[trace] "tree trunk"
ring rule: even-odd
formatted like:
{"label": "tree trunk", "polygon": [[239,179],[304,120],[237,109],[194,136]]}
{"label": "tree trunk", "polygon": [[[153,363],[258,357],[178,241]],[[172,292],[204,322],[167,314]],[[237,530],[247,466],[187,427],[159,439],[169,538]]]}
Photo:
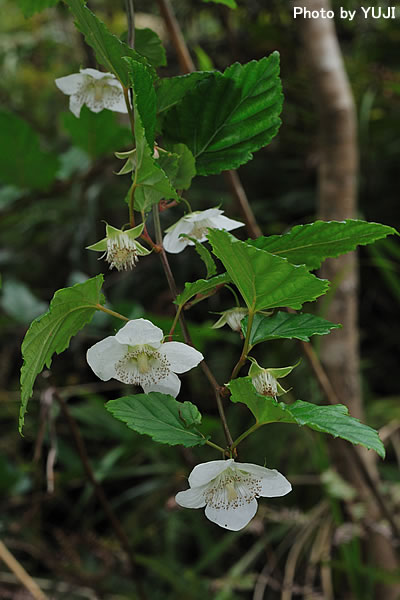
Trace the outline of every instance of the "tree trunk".
{"label": "tree trunk", "polygon": [[[341,220],[357,217],[357,184],[358,158],[356,116],[355,106],[337,38],[333,20],[318,18],[302,19],[297,19],[310,70],[319,112],[320,145],[319,150],[318,205],[318,217],[324,220]],[[326,336],[321,346],[321,360],[337,397],[347,405],[352,416],[364,420],[364,415],[359,372],[358,307],[358,263],[356,253],[350,253],[339,258],[326,260],[320,275],[330,280],[333,288],[327,318],[332,321],[342,323],[343,328]],[[355,461],[350,461],[343,442],[334,441],[334,452],[336,467],[344,477],[356,486],[367,507],[366,522],[374,525],[383,517]],[[368,552],[376,564],[386,569],[393,569],[397,567],[396,553],[390,539],[372,527],[368,539]],[[398,600],[400,592],[400,585],[385,584],[380,587],[377,597],[387,600]],[[359,453],[377,486],[379,482],[374,453],[365,451]],[[305,0],[293,4],[312,10],[331,10],[330,0]]]}

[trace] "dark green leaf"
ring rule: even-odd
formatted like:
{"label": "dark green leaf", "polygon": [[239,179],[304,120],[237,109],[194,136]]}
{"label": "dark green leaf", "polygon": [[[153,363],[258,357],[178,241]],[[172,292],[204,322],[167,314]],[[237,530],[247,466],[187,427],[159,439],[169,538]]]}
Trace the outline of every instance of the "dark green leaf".
{"label": "dark green leaf", "polygon": [[205,3],[212,2],[218,4],[223,4],[229,7],[229,8],[236,9],[237,7],[235,0],[203,0],[203,2],[207,2]]}
{"label": "dark green leaf", "polygon": [[151,436],[155,441],[171,445],[181,445],[188,447],[205,444],[206,440],[195,428],[201,421],[201,416],[196,406],[189,402],[180,403],[171,396],[156,392],[151,392],[147,394],[132,395],[109,401],[105,407],[111,412],[114,417],[126,423],[128,427],[139,433]]}
{"label": "dark green leaf", "polygon": [[99,113],[94,113],[85,106],[81,109],[80,118],[75,117],[71,112],[65,113],[62,116],[63,125],[70,135],[75,145],[83,149],[91,156],[95,158],[107,155],[119,149],[124,148],[132,144],[132,135],[129,129],[118,124],[117,115],[109,110],[104,110]]}
{"label": "dark green leaf", "polygon": [[256,247],[286,258],[293,264],[299,265],[303,264],[310,270],[317,269],[326,258],[335,257],[353,250],[359,245],[369,244],[390,234],[395,234],[396,230],[391,227],[376,223],[350,219],[345,221],[317,221],[310,224],[294,226],[287,234],[261,237],[256,240],[248,240],[248,243]]}
{"label": "dark green leaf", "polygon": [[235,63],[222,74],[214,72],[199,82],[195,88],[186,93],[180,103],[168,112],[164,122],[166,136],[173,141],[185,143],[195,156],[197,173],[201,175],[216,174],[224,170],[236,168],[252,159],[253,152],[270,143],[280,127],[279,115],[281,111],[283,98],[279,76],[279,55],[275,52],[268,57],[242,65]]}
{"label": "dark green leaf", "polygon": [[304,266],[294,266],[286,260],[238,240],[228,232],[209,229],[208,238],[212,245],[214,254],[222,261],[232,280],[238,288],[249,310],[258,311],[275,307],[288,307],[300,309],[303,303],[314,300],[327,291],[329,283],[310,274]]}
{"label": "dark green leaf", "polygon": [[157,114],[161,114],[166,112],[178,103],[188,92],[196,87],[199,81],[204,80],[212,75],[208,72],[195,72],[185,75],[168,78],[163,78],[157,81],[155,85],[157,100]]}
{"label": "dark green leaf", "polygon": [[11,184],[21,188],[46,189],[50,186],[54,179],[59,165],[57,157],[50,153],[42,151],[39,144],[39,138],[30,125],[19,117],[4,111],[0,111],[0,129],[1,133],[0,156],[0,181]]}
{"label": "dark green leaf", "polygon": [[22,430],[27,404],[32,394],[34,381],[45,365],[49,368],[54,353],[61,354],[69,345],[70,339],[91,320],[97,309],[96,305],[104,303],[104,299],[100,291],[103,281],[103,276],[99,275],[83,283],[79,283],[71,287],[58,290],[51,301],[48,312],[34,320],[26,333],[22,346],[22,353],[24,361],[21,371],[21,404],[19,422],[19,430]]}
{"label": "dark green leaf", "polygon": [[258,394],[251,382],[250,376],[231,381],[228,386],[232,394],[231,398],[232,402],[242,402],[250,409],[259,425],[277,422],[294,423],[300,426],[307,426],[319,432],[327,433],[336,437],[340,437],[354,444],[358,444],[375,451],[384,459],[385,449],[376,431],[370,427],[361,423],[358,419],[349,416],[347,407],[341,404],[325,406],[320,406],[299,400],[290,406],[271,397]]}
{"label": "dark green leaf", "polygon": [[178,305],[184,305],[192,298],[198,294],[205,295],[205,298],[219,286],[232,281],[227,273],[224,273],[208,279],[200,279],[191,283],[185,283],[185,288],[183,292],[176,297],[174,303]]}
{"label": "dark green leaf", "polygon": [[165,66],[167,63],[165,50],[159,37],[154,31],[148,28],[142,29],[135,29],[135,50],[140,54],[147,58],[147,59],[154,67]]}
{"label": "dark green leaf", "polygon": [[[176,189],[185,190],[190,187],[192,179],[196,174],[195,160],[190,150],[183,144],[169,144],[165,147],[171,152],[178,156],[177,167],[173,174],[173,177],[170,177],[171,182]],[[161,159],[162,154],[160,156]]]}
{"label": "dark green leaf", "polygon": [[151,73],[155,75],[154,69],[150,65],[146,58],[121,41],[109,31],[103,22],[99,19],[87,8],[85,0],[64,0],[69,7],[76,20],[75,23],[78,29],[84,36],[86,41],[95,51],[97,60],[101,64],[110,72],[114,73],[123,85],[127,87],[129,82],[128,73],[128,66],[122,57],[129,57],[137,61],[146,65]]}
{"label": "dark green leaf", "polygon": [[[293,314],[279,311],[270,317],[260,314],[256,314],[253,321],[250,341],[250,345],[253,346],[261,342],[274,339],[298,339],[304,341],[309,341],[311,335],[322,335],[329,334],[331,329],[338,328],[342,325],[332,323],[324,319],[311,314]],[[242,322],[242,327],[243,335],[246,337],[248,316]]]}
{"label": "dark green leaf", "polygon": [[217,270],[215,262],[207,248],[201,243],[197,240],[185,234],[182,234],[182,237],[186,237],[194,243],[195,249],[198,254],[204,263],[206,267],[207,273],[206,277],[208,279],[216,274]]}

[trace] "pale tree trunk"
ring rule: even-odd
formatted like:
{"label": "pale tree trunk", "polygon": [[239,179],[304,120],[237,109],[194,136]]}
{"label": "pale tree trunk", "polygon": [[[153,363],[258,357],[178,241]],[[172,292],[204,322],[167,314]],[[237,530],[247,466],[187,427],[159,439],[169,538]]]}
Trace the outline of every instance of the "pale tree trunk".
{"label": "pale tree trunk", "polygon": [[[320,145],[319,149],[318,216],[323,220],[341,220],[357,217],[357,182],[358,162],[356,110],[353,97],[345,69],[333,21],[329,19],[307,19],[296,17],[309,68],[319,114]],[[325,337],[321,347],[321,360],[337,397],[347,405],[352,416],[364,420],[364,415],[359,372],[358,307],[358,269],[357,254],[351,253],[337,259],[329,259],[324,265],[320,275],[333,283],[334,290],[326,317],[331,321],[342,323],[343,328]],[[372,495],[355,461],[350,460],[343,443],[335,441],[334,454],[337,467],[343,476],[357,487],[361,497],[366,504],[368,512],[366,522],[371,524],[368,540],[368,553],[377,566],[387,569],[397,568],[397,560],[392,541],[373,526],[383,518],[380,508]],[[384,585],[377,589],[377,598],[384,600],[397,600],[400,596],[400,585]],[[311,10],[331,10],[330,0],[304,0],[293,5]],[[373,452],[359,452],[377,486],[379,481]]]}

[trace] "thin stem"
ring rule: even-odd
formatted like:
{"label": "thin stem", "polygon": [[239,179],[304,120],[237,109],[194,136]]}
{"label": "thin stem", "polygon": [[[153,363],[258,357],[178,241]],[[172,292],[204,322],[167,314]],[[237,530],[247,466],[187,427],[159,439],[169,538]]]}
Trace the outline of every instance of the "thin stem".
{"label": "thin stem", "polygon": [[134,115],[131,104],[129,96],[129,88],[124,87],[123,85],[123,90],[125,101],[125,102],[127,109],[130,123],[132,135],[135,140],[134,119]]}
{"label": "thin stem", "polygon": [[132,574],[135,578],[138,594],[141,600],[146,600],[146,596],[144,592],[140,581],[136,572],[136,565],[134,561],[129,541],[121,524],[117,518],[106,496],[103,488],[96,478],[90,463],[85,444],[79,428],[70,412],[67,404],[63,398],[59,395],[57,390],[53,387],[53,394],[59,403],[63,413],[66,419],[71,432],[86,475],[93,487],[96,495],[121,545],[127,556]]}
{"label": "thin stem", "polygon": [[253,310],[249,310],[249,311],[246,336],[240,358],[233,370],[231,375],[231,379],[235,379],[246,360],[249,349],[251,332],[253,322],[255,313]]}
{"label": "thin stem", "polygon": [[97,310],[100,310],[110,315],[125,321],[129,321],[130,319],[112,310],[108,309],[103,306],[99,304],[96,304],[95,306]]}
{"label": "thin stem", "polygon": [[132,48],[134,48],[135,42],[135,13],[133,0],[125,0],[127,18],[128,30],[128,45]]}
{"label": "thin stem", "polygon": [[213,448],[223,453],[224,455],[227,454],[227,450],[218,445],[214,443],[209,440],[206,440],[206,445],[208,445]]}
{"label": "thin stem", "polygon": [[[159,254],[164,270],[172,296],[176,299],[177,293],[176,284],[162,242],[162,234],[159,215],[159,207],[157,205],[153,207],[153,213],[156,241],[161,249]],[[205,375],[213,388],[215,395],[218,409],[227,442],[231,448],[233,441],[227,422],[220,394],[221,387],[218,383],[204,359],[200,364]],[[181,311],[177,307],[177,312],[179,312],[179,320],[185,342],[189,345],[193,346],[190,334],[184,317]]]}
{"label": "thin stem", "polygon": [[177,310],[176,313],[174,320],[170,329],[170,331],[168,335],[168,341],[172,341],[172,336],[174,332],[178,321],[180,317],[181,312],[183,305],[180,305]]}
{"label": "thin stem", "polygon": [[35,581],[27,572],[24,568],[10,552],[3,542],[0,539],[0,558],[8,567],[12,571],[16,577],[28,591],[35,600],[48,600],[48,596],[43,592]]}
{"label": "thin stem", "polygon": [[239,436],[233,443],[233,447],[235,448],[249,435],[260,427],[261,425],[257,423],[255,423],[255,424]]}
{"label": "thin stem", "polygon": [[131,187],[129,191],[129,216],[130,226],[133,228],[135,226],[134,209],[134,196],[136,188],[137,187],[135,182],[134,182]]}

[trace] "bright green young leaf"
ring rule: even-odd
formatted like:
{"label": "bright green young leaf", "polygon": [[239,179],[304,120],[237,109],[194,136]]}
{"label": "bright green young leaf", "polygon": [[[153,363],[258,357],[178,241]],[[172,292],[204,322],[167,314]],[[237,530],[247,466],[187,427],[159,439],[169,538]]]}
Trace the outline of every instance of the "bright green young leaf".
{"label": "bright green young leaf", "polygon": [[164,122],[166,136],[173,141],[185,143],[195,156],[197,173],[201,175],[217,174],[224,170],[236,168],[252,159],[252,153],[269,144],[278,131],[281,122],[279,117],[283,99],[279,74],[279,55],[276,51],[268,57],[242,65],[236,63],[227,68],[223,74],[216,72],[210,73],[208,77],[198,82],[197,86],[185,94],[180,103],[168,112]]}
{"label": "bright green young leaf", "polygon": [[64,0],[69,7],[75,18],[75,24],[78,29],[84,36],[87,43],[94,49],[98,62],[104,66],[108,72],[113,72],[123,85],[127,87],[129,82],[128,73],[128,66],[122,57],[130,57],[145,65],[154,76],[154,71],[147,59],[124,43],[109,31],[103,22],[99,19],[87,8],[85,0]]}
{"label": "bright green young leaf", "polygon": [[223,4],[229,7],[229,8],[236,9],[237,7],[235,0],[203,0],[203,2],[207,2],[205,3],[212,2],[218,4]]}
{"label": "bright green young leaf", "polygon": [[140,394],[127,396],[107,402],[106,407],[116,418],[126,423],[128,427],[139,433],[151,436],[155,441],[171,445],[182,445],[186,447],[191,447],[205,444],[207,438],[203,437],[195,428],[201,423],[201,415],[196,406],[189,402],[179,402],[171,396],[157,392],[151,392],[147,394]]}
{"label": "bright green young leaf", "polygon": [[28,123],[19,117],[5,111],[0,111],[0,129],[1,133],[0,156],[0,181],[14,185],[20,188],[47,189],[53,181],[59,166],[58,158],[50,152],[41,151],[38,136]]}
{"label": "bright green young leaf", "polygon": [[[272,316],[268,317],[259,313],[255,315],[252,326],[250,341],[251,347],[261,342],[274,339],[297,339],[308,342],[311,335],[322,335],[329,334],[332,329],[341,327],[341,324],[335,324],[312,314],[308,314],[304,313],[294,314],[279,311]],[[242,321],[242,333],[246,337],[248,317]]]}
{"label": "bright green young leaf", "polygon": [[212,245],[214,254],[222,261],[232,280],[238,288],[249,310],[258,311],[275,307],[288,307],[300,309],[303,303],[314,300],[327,291],[329,283],[310,274],[304,266],[295,266],[286,260],[238,240],[228,232],[209,229],[208,238]]}
{"label": "bright green young leaf", "polygon": [[70,339],[90,321],[97,309],[96,305],[104,303],[104,298],[100,291],[103,281],[102,274],[71,287],[58,290],[51,301],[48,312],[34,320],[26,333],[22,346],[22,353],[24,361],[21,371],[21,404],[19,422],[19,430],[22,431],[27,404],[32,394],[34,381],[45,365],[49,368],[54,353],[61,354],[69,345]]}
{"label": "bright green young leaf", "polygon": [[251,382],[250,376],[231,381],[228,386],[232,394],[231,398],[232,402],[241,402],[247,405],[254,416],[259,426],[270,423],[277,422],[293,423],[302,426],[307,426],[319,432],[327,433],[335,437],[339,437],[352,443],[361,445],[376,452],[384,459],[385,450],[376,430],[364,424],[349,415],[347,407],[341,404],[337,405],[321,406],[299,400],[290,406],[271,397],[258,394]]}
{"label": "bright green young leaf", "polygon": [[160,115],[165,113],[178,103],[189,91],[194,89],[199,82],[211,76],[210,72],[194,72],[189,74],[169,78],[167,77],[157,80],[155,85],[157,100],[157,114]]}
{"label": "bright green young leaf", "polygon": [[165,66],[167,63],[165,50],[159,37],[154,31],[148,28],[142,29],[135,29],[135,50],[144,57],[155,67]]}
{"label": "bright green young leaf", "polygon": [[70,135],[75,145],[86,151],[91,157],[95,158],[107,155],[118,149],[132,145],[132,135],[129,129],[118,124],[117,115],[109,110],[104,110],[99,113],[95,113],[91,111],[84,105],[81,110],[80,117],[76,118],[71,112],[65,113],[62,116],[63,125]]}
{"label": "bright green young leaf", "polygon": [[266,237],[261,237],[256,240],[248,240],[249,244],[285,258],[290,262],[297,265],[303,264],[310,270],[317,269],[326,258],[335,257],[353,250],[359,245],[367,245],[396,232],[395,228],[376,223],[350,219],[345,221],[319,221],[309,224],[296,226],[284,235],[277,235]]}
{"label": "bright green young leaf", "polygon": [[191,283],[187,282],[185,285],[184,291],[176,297],[174,303],[180,306],[182,306],[198,294],[204,295],[205,298],[210,295],[219,286],[231,281],[231,280],[227,272],[208,279],[200,279]]}
{"label": "bright green young leaf", "polygon": [[59,0],[17,0],[20,7],[25,17],[28,18],[41,11],[54,6],[58,3]]}

